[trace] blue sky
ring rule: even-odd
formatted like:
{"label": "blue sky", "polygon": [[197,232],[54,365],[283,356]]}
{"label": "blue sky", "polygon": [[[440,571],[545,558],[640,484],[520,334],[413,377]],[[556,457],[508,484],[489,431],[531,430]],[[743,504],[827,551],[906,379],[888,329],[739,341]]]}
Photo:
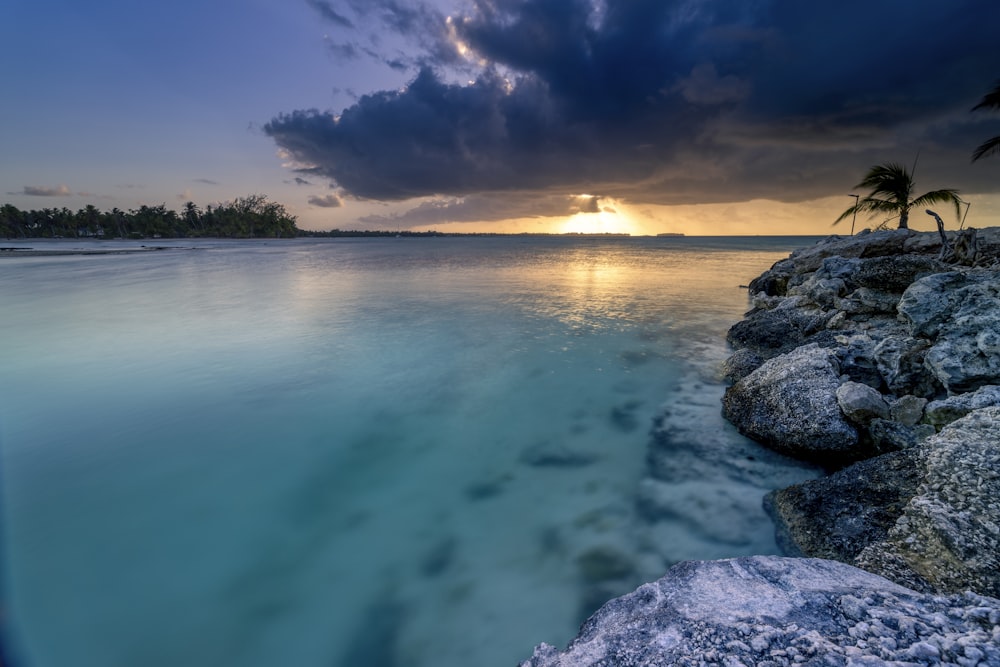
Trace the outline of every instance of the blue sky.
{"label": "blue sky", "polygon": [[144,203],[178,208],[189,199],[201,206],[259,192],[285,204],[306,228],[408,228],[719,233],[828,233],[830,221],[853,201],[847,195],[869,165],[889,160],[911,163],[919,153],[917,189],[958,188],[972,205],[970,225],[1000,224],[1000,156],[969,165],[968,156],[980,141],[1000,133],[1000,115],[968,111],[1000,78],[1000,50],[994,46],[1000,6],[992,0],[915,3],[895,0],[804,3],[793,0],[550,0],[427,2],[401,0],[212,0],[143,4],[119,1],[6,0],[0,7],[5,91],[0,128],[0,193],[18,208],[132,208]]}

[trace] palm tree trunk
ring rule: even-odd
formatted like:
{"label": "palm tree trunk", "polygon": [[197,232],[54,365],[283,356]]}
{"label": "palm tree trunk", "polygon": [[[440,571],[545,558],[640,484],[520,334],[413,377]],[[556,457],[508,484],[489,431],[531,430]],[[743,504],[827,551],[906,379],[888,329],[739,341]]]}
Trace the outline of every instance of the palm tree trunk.
{"label": "palm tree trunk", "polygon": [[908,229],[908,216],[909,210],[905,208],[901,211],[899,224],[898,229]]}

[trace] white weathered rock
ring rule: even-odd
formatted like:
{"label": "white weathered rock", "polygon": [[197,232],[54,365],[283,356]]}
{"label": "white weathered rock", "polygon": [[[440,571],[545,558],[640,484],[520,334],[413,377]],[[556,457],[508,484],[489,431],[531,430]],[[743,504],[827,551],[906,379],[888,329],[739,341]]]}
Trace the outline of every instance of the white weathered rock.
{"label": "white weathered rock", "polygon": [[607,603],[583,625],[579,634],[563,652],[542,643],[521,667],[647,667],[711,665],[742,666],[794,664],[831,665],[961,664],[970,654],[985,665],[1000,664],[1000,600],[976,595],[933,596],[921,594],[834,560],[757,557],[716,561],[689,561],[674,566],[663,578]]}
{"label": "white weathered rock", "polygon": [[908,321],[912,336],[927,339],[932,343],[925,356],[925,365],[951,394],[967,392],[987,384],[1000,383],[1000,271],[979,269],[936,274],[920,279],[908,288],[899,302],[898,311]]}

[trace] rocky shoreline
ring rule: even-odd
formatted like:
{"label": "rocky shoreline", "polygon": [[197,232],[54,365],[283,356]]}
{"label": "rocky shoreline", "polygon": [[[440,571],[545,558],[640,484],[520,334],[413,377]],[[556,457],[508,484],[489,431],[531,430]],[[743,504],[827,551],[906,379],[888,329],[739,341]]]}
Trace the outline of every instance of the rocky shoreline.
{"label": "rocky shoreline", "polygon": [[793,253],[749,284],[753,309],[728,332],[734,352],[724,367],[731,384],[723,399],[723,413],[743,434],[780,453],[822,465],[829,475],[769,493],[763,502],[787,557],[763,557],[680,563],[659,580],[602,607],[563,653],[542,644],[524,666],[706,664],[757,665],[824,664],[919,664],[1000,665],[1000,383],[1000,227],[939,235],[905,230],[864,232],[852,237],[833,237]]}

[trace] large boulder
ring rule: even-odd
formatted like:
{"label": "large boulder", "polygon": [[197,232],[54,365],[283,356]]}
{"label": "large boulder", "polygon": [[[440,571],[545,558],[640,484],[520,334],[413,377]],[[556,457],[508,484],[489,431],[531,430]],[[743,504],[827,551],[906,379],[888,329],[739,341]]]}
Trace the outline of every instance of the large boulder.
{"label": "large boulder", "polygon": [[958,592],[969,589],[981,594],[1000,596],[1000,435],[1000,405],[975,411],[913,447],[857,463],[834,474],[770,493],[764,505],[776,522],[778,542],[788,554],[828,558],[850,563],[915,589],[930,592]]}
{"label": "large boulder", "polygon": [[789,555],[825,558],[851,563],[864,547],[883,539],[901,515],[906,504],[916,494],[920,480],[919,459],[913,449],[894,452],[856,463],[833,474],[772,492],[765,496],[764,507],[775,523],[777,541],[782,550]]}
{"label": "large boulder", "polygon": [[884,539],[868,545],[854,560],[858,566],[914,588],[924,588],[938,592],[970,591],[1000,597],[1000,434],[1000,405],[975,411],[949,425],[917,448],[920,458],[920,485]]}
{"label": "large boulder", "polygon": [[644,667],[714,665],[916,665],[927,664],[1000,665],[1000,600],[974,595],[932,596],[912,591],[869,573],[830,560],[757,557],[716,561],[689,561],[674,566],[664,577],[606,604],[583,625],[579,634],[563,652],[542,643],[520,667]]}
{"label": "large boulder", "polygon": [[[935,338],[943,324],[950,320],[954,311],[963,299],[963,294],[971,284],[967,272],[959,271],[951,271],[927,276],[915,282],[904,292],[897,307],[898,312],[907,322],[910,328],[911,335],[926,338]],[[982,280],[975,280],[976,284]]]}
{"label": "large boulder", "polygon": [[723,399],[724,414],[743,434],[777,451],[806,460],[826,464],[838,464],[860,457],[858,432],[845,419],[840,409],[836,393],[840,383],[835,353],[811,343],[769,360],[727,390]]}
{"label": "large boulder", "polygon": [[804,343],[810,337],[825,330],[827,321],[831,314],[814,307],[802,296],[781,300],[775,308],[757,308],[746,314],[745,318],[732,326],[727,335],[728,342],[736,349],[748,348],[765,356],[770,356],[790,350]]}

